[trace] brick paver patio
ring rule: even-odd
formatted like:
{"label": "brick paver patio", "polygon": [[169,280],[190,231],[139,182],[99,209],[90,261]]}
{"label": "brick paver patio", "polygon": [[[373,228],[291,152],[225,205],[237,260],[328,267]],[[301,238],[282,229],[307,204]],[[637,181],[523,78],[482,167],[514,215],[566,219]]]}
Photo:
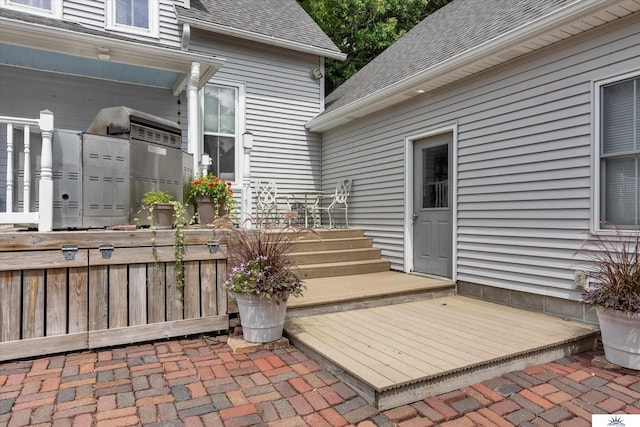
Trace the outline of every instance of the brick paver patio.
{"label": "brick paver patio", "polygon": [[640,413],[640,375],[634,371],[598,367],[602,352],[595,351],[514,372],[452,392],[386,411],[379,412],[338,379],[293,347],[245,354],[233,354],[224,336],[166,341],[31,359],[0,364],[0,426],[197,426],[434,426],[591,426],[591,413]]}

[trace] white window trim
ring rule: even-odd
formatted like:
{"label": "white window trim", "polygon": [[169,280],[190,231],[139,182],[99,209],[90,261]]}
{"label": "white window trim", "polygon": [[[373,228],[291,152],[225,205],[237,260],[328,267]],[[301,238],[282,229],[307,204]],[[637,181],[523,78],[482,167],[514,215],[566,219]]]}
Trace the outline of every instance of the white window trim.
{"label": "white window trim", "polygon": [[[593,105],[592,117],[594,116],[592,134],[593,141],[592,184],[591,182],[593,204],[592,207],[592,215],[591,232],[602,234],[615,234],[615,230],[601,227],[601,193],[602,189],[600,172],[601,164],[600,154],[601,148],[600,134],[601,130],[601,98],[602,86],[626,80],[640,77],[640,70],[610,77],[605,79],[592,81]],[[622,233],[627,234],[633,234],[640,233],[640,230],[636,231],[628,229],[621,229]]]}
{"label": "white window trim", "polygon": [[[236,128],[235,147],[235,177],[232,183],[232,188],[235,194],[243,188],[243,180],[244,154],[242,146],[242,135],[245,129],[246,86],[243,82],[230,80],[212,79],[206,83],[237,88],[238,98],[238,104],[235,117]],[[204,90],[200,90],[200,133],[204,136]],[[200,137],[200,152],[204,154],[204,137]]]}
{"label": "white window trim", "polygon": [[14,3],[10,0],[2,0],[0,4],[10,9],[37,15],[55,18],[62,19],[63,13],[63,0],[52,0],[52,6],[51,10]]}
{"label": "white window trim", "polygon": [[152,37],[156,38],[159,37],[159,0],[149,0],[149,27],[148,29],[116,23],[116,0],[105,0],[105,28],[111,30]]}

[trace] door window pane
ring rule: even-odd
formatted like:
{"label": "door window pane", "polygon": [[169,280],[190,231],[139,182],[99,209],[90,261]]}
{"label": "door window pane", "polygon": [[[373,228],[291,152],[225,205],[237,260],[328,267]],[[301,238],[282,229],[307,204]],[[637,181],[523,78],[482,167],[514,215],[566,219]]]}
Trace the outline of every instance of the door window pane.
{"label": "door window pane", "polygon": [[422,150],[423,166],[424,175],[423,177],[422,208],[444,208],[448,207],[448,145],[442,145],[434,147],[428,148]]}

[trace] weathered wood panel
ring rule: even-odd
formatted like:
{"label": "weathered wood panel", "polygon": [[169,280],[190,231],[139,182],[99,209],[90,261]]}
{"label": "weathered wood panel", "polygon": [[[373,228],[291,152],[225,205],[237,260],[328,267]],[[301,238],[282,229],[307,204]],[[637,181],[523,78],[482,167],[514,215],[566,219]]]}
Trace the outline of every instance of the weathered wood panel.
{"label": "weathered wood panel", "polygon": [[[184,283],[178,283],[173,240],[166,239],[165,246],[158,246],[155,255],[150,244],[150,233],[128,235],[142,246],[137,247],[117,238],[123,234],[99,233],[91,248],[88,240],[80,244],[69,238],[69,233],[58,233],[60,239],[55,243],[50,233],[36,233],[27,239],[8,232],[6,241],[12,246],[33,245],[37,250],[23,248],[10,251],[0,243],[0,351],[0,360],[94,347],[229,329],[225,302],[220,301],[221,296],[226,297],[220,275],[226,272],[226,247],[221,247],[217,254],[210,254],[206,244],[211,236],[211,231],[199,230],[186,250],[183,265]],[[65,243],[79,246],[73,259],[66,259],[60,248]],[[113,253],[106,254],[97,249],[98,244],[118,240]]]}
{"label": "weathered wood panel", "polygon": [[191,261],[184,263],[184,281],[182,293],[183,294],[185,318],[196,318],[200,317],[200,293],[199,284],[200,280],[199,273],[199,263]]}
{"label": "weathered wood panel", "polygon": [[167,303],[166,306],[166,319],[169,321],[179,320],[184,319],[184,304],[181,296],[183,289],[178,287],[178,284],[175,272],[175,264],[171,263],[166,265],[167,295],[166,298]]}
{"label": "weathered wood panel", "polygon": [[217,303],[217,296],[216,292],[217,284],[216,261],[203,261],[200,265],[201,300],[201,310],[202,316],[209,316],[216,315],[218,310]]}
{"label": "weathered wood panel", "polygon": [[227,330],[229,321],[227,315],[218,315],[220,316],[205,317],[194,319],[187,319],[169,322],[156,323],[147,325],[98,331],[92,332],[89,336],[89,348],[96,348],[123,344],[127,344],[154,339],[160,339],[214,331]]}
{"label": "weathered wood panel", "polygon": [[128,300],[127,269],[127,265],[113,265],[109,270],[109,309],[108,324],[110,328],[118,328],[128,326]]}
{"label": "weathered wood panel", "polygon": [[109,309],[108,302],[108,268],[105,266],[89,266],[89,283],[91,284],[89,288],[89,331],[104,329],[108,328]]}
{"label": "weathered wood panel", "polygon": [[23,282],[22,329],[22,339],[41,337],[44,335],[44,270],[28,270],[23,273]]}
{"label": "weathered wood panel", "polygon": [[165,315],[166,294],[165,263],[158,263],[156,264],[147,264],[147,267],[149,278],[147,290],[148,323],[154,323],[166,321]]}
{"label": "weathered wood panel", "polygon": [[21,273],[18,271],[3,271],[0,276],[0,341],[10,341],[20,339],[20,315]]}
{"label": "weathered wood panel", "polygon": [[82,267],[80,268],[69,268],[69,328],[68,333],[84,332],[88,330],[89,318],[89,310],[88,267]]}
{"label": "weathered wood panel", "polygon": [[46,336],[59,335],[67,334],[68,293],[67,269],[49,269],[47,273],[46,292]]}
{"label": "weathered wood panel", "polygon": [[146,286],[147,282],[146,271],[146,264],[135,264],[129,266],[129,325],[132,326],[143,325],[147,323],[147,299]]}

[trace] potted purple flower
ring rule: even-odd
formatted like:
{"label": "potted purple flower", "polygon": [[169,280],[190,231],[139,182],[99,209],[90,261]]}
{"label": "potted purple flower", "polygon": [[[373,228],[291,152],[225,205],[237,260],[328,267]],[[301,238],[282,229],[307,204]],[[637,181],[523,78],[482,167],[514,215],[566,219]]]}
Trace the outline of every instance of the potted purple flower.
{"label": "potted purple flower", "polygon": [[282,335],[288,298],[302,296],[304,285],[295,272],[296,266],[289,254],[296,240],[309,233],[317,235],[316,231],[291,225],[285,219],[280,226],[274,226],[255,228],[242,228],[230,227],[230,232],[225,238],[231,258],[234,264],[227,276],[224,285],[235,298],[237,303],[244,339],[251,342],[268,342],[278,340]]}

